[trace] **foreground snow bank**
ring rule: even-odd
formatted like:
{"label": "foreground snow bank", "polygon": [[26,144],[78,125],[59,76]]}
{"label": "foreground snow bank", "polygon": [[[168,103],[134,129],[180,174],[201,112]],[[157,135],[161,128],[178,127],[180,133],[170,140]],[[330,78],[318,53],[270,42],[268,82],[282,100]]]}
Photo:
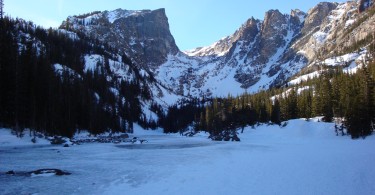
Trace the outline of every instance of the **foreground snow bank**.
{"label": "foreground snow bank", "polygon": [[[137,145],[125,144],[87,144],[65,148],[53,146],[40,148],[25,148],[0,150],[0,182],[4,187],[0,188],[0,194],[47,194],[54,192],[61,194],[372,194],[375,189],[375,169],[372,168],[375,161],[375,137],[369,137],[364,140],[352,140],[347,136],[336,136],[334,129],[334,124],[314,121],[293,120],[285,127],[261,125],[254,128],[246,128],[243,134],[239,135],[241,142],[211,142],[204,133],[192,138],[175,135],[164,135],[160,132],[144,131],[137,126],[133,135],[147,139],[150,143]],[[65,170],[73,174],[67,176],[39,177],[18,177],[6,176],[2,173],[10,170],[21,171],[36,170],[50,167]]]}

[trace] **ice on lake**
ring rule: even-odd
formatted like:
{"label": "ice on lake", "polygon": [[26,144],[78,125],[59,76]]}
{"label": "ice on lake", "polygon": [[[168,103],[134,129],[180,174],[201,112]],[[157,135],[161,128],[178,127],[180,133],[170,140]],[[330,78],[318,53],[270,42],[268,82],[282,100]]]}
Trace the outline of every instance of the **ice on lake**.
{"label": "ice on lake", "polygon": [[[195,137],[182,137],[178,135],[163,135],[156,132],[148,134],[144,131],[136,130],[135,135],[150,142],[143,144],[131,144],[127,143],[115,144],[86,144],[65,148],[61,146],[43,145],[34,146],[5,143],[3,132],[1,132],[0,143],[0,194],[185,194],[319,194],[372,194],[375,190],[375,171],[373,167],[375,160],[375,137],[371,136],[365,139],[352,140],[347,136],[336,136],[332,123],[320,123],[315,121],[293,120],[284,128],[274,126],[262,125],[254,129],[246,128],[243,134],[238,134],[242,142],[213,142],[207,139],[207,134],[201,134]],[[72,175],[36,177],[6,175],[5,172],[12,170],[20,173],[40,169],[61,169]]]}

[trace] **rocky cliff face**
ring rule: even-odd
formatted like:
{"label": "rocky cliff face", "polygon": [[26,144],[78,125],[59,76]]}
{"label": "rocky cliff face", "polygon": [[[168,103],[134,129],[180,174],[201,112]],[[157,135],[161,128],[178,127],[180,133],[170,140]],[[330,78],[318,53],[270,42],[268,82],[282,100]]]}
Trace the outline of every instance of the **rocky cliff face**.
{"label": "rocky cliff face", "polygon": [[160,9],[152,11],[148,10],[136,11],[131,11],[119,9],[114,11],[97,12],[80,16],[75,16],[67,18],[60,27],[71,31],[82,32],[90,36],[108,44],[131,56],[133,61],[138,65],[147,70],[152,70],[156,68],[161,64],[165,62],[168,55],[175,55],[179,50],[175,43],[174,39],[170,32],[169,27],[168,20],[164,9]]}
{"label": "rocky cliff face", "polygon": [[[332,4],[329,6],[325,5],[324,7],[329,7],[330,10],[326,16],[321,18],[321,23],[313,29],[304,27],[302,30],[303,35],[291,48],[303,53],[310,63],[339,54],[342,54],[351,50],[350,48],[373,34],[374,28],[369,27],[374,24],[374,15],[370,13],[365,13],[361,14],[357,11],[360,5],[359,2],[350,1],[342,4]],[[321,17],[318,12],[311,15],[313,17]],[[317,7],[322,7],[322,2],[319,6]],[[327,13],[324,10],[323,13]]]}
{"label": "rocky cliff face", "polygon": [[[282,14],[277,10],[270,10],[265,15],[264,21],[259,21],[257,25],[258,27],[258,31],[251,30],[252,28],[248,28],[252,33],[244,33],[247,35],[242,37],[233,51],[235,51],[228,56],[228,63],[240,67],[235,76],[238,82],[242,83],[242,87],[247,88],[252,86],[261,80],[264,75],[273,76],[275,73],[271,68],[291,41],[298,33],[301,26],[301,20],[296,20],[290,15]],[[242,59],[243,63],[239,63]]]}

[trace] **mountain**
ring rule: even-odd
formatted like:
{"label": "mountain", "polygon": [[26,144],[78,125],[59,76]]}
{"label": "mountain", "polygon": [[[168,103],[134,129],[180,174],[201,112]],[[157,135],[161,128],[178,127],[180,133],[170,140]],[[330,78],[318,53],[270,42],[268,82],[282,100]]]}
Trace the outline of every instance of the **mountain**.
{"label": "mountain", "polygon": [[155,81],[166,90],[180,96],[190,97],[235,95],[285,85],[291,77],[301,72],[312,72],[315,63],[330,58],[336,55],[341,56],[354,51],[347,50],[355,43],[362,42],[375,31],[370,27],[374,20],[373,16],[363,17],[369,14],[364,11],[372,6],[373,0],[352,2],[338,3],[322,2],[305,13],[297,9],[292,11],[288,14],[284,14],[277,10],[271,10],[266,12],[263,20],[250,18],[237,30],[233,34],[218,41],[207,47],[202,47],[183,52],[179,50],[169,30],[168,20],[164,9],[135,11],[124,10],[120,9],[112,11],[96,12],[79,16],[68,17],[62,24],[60,28],[75,32],[84,34],[108,44],[131,57],[135,64],[157,80]]}

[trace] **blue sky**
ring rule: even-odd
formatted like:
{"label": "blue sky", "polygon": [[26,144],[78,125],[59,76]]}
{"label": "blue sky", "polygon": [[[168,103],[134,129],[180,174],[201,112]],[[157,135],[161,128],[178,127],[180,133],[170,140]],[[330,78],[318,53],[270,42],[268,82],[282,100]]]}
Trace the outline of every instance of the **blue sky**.
{"label": "blue sky", "polygon": [[[297,8],[306,12],[311,8],[323,0],[285,0],[263,1],[261,4],[259,0],[190,0],[186,1],[174,0],[4,0],[5,6],[4,10],[6,14],[15,17],[31,20],[36,24],[46,27],[58,27],[61,22],[71,15],[77,15],[94,11],[114,10],[118,8],[133,10],[151,9],[166,8],[166,12],[169,19],[170,28],[178,46],[181,50],[185,50],[209,45],[223,37],[230,35],[236,31],[248,18],[253,17],[259,19],[263,19],[265,11],[272,9],[278,9],[283,13],[290,13],[290,10]],[[337,0],[334,2],[343,2],[346,0]]]}

